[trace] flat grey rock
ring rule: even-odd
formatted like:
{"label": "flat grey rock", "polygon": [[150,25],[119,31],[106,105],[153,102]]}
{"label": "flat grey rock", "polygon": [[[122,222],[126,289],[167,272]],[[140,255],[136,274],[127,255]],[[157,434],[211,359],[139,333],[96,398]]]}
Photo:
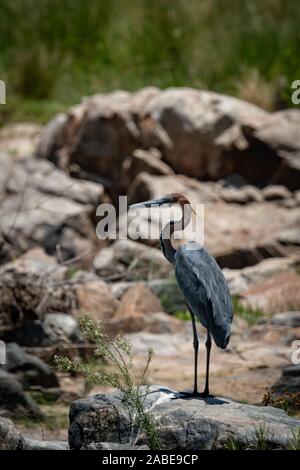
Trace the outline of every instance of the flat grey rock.
{"label": "flat grey rock", "polygon": [[25,439],[25,450],[69,450],[69,447],[68,442],[62,441],[42,441],[31,439]]}
{"label": "flat grey rock", "polygon": [[107,442],[101,442],[99,443],[92,443],[87,446],[87,450],[139,450],[149,450],[149,446],[145,445],[136,445],[126,444]]}
{"label": "flat grey rock", "polygon": [[292,311],[288,312],[278,313],[274,315],[273,316],[271,320],[271,323],[275,325],[291,327],[299,327],[300,325],[300,311]]}
{"label": "flat grey rock", "polygon": [[[162,449],[191,450],[224,448],[232,440],[244,447],[257,447],[259,435],[262,431],[269,448],[287,448],[293,441],[294,435],[300,428],[300,420],[291,417],[278,408],[242,404],[226,398],[217,397],[204,399],[200,398],[183,398],[179,393],[162,387],[151,386],[151,392],[145,400],[145,406],[150,412],[160,444]],[[71,449],[87,449],[90,444],[95,443],[112,442],[120,444],[127,444],[132,441],[137,445],[148,445],[147,435],[140,429],[132,429],[130,420],[119,393],[95,395],[76,401],[71,405],[70,414],[69,445]]]}
{"label": "flat grey rock", "polygon": [[300,364],[296,365],[292,365],[284,368],[281,376],[277,381],[272,388],[275,394],[279,396],[288,393],[294,394],[299,393],[300,389]]}

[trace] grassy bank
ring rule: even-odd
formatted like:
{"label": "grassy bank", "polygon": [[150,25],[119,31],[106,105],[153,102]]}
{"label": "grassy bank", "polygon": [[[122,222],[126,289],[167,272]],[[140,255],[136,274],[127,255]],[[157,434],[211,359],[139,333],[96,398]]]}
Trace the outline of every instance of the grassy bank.
{"label": "grassy bank", "polygon": [[133,90],[146,85],[169,86],[191,86],[233,94],[257,103],[268,109],[290,104],[290,86],[292,81],[300,78],[299,46],[300,42],[300,9],[297,1],[290,0],[117,0],[32,0],[0,0],[0,78],[7,81],[7,106],[1,108],[2,118],[6,120],[32,117],[44,121],[55,112],[79,100],[82,95],[119,88]]}

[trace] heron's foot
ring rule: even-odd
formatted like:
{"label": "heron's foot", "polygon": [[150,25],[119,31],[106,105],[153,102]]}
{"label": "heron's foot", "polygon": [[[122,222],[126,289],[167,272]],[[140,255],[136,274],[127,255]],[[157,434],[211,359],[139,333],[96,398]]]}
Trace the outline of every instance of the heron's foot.
{"label": "heron's foot", "polygon": [[210,394],[205,391],[203,392],[194,391],[192,392],[178,392],[174,398],[210,398],[214,398],[214,396]]}

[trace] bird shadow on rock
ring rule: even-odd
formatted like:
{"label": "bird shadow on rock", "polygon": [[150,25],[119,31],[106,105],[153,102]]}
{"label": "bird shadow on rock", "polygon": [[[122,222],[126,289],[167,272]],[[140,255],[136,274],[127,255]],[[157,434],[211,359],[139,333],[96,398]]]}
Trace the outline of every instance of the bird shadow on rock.
{"label": "bird shadow on rock", "polygon": [[203,396],[200,394],[195,396],[191,392],[187,392],[173,391],[167,388],[160,388],[159,391],[165,393],[170,394],[170,400],[182,399],[183,400],[200,400],[204,401],[208,405],[219,405],[228,404],[229,402],[225,400],[218,397],[216,397],[212,395],[207,396]]}

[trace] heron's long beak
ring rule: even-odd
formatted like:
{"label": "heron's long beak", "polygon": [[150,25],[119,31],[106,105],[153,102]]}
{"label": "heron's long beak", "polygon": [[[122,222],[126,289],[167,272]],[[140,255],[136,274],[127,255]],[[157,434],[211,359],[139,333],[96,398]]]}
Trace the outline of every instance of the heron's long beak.
{"label": "heron's long beak", "polygon": [[161,198],[150,200],[143,202],[135,204],[129,206],[129,209],[135,208],[133,209],[140,208],[146,208],[151,207],[160,206],[164,204],[171,204],[173,201],[171,197],[166,196]]}

